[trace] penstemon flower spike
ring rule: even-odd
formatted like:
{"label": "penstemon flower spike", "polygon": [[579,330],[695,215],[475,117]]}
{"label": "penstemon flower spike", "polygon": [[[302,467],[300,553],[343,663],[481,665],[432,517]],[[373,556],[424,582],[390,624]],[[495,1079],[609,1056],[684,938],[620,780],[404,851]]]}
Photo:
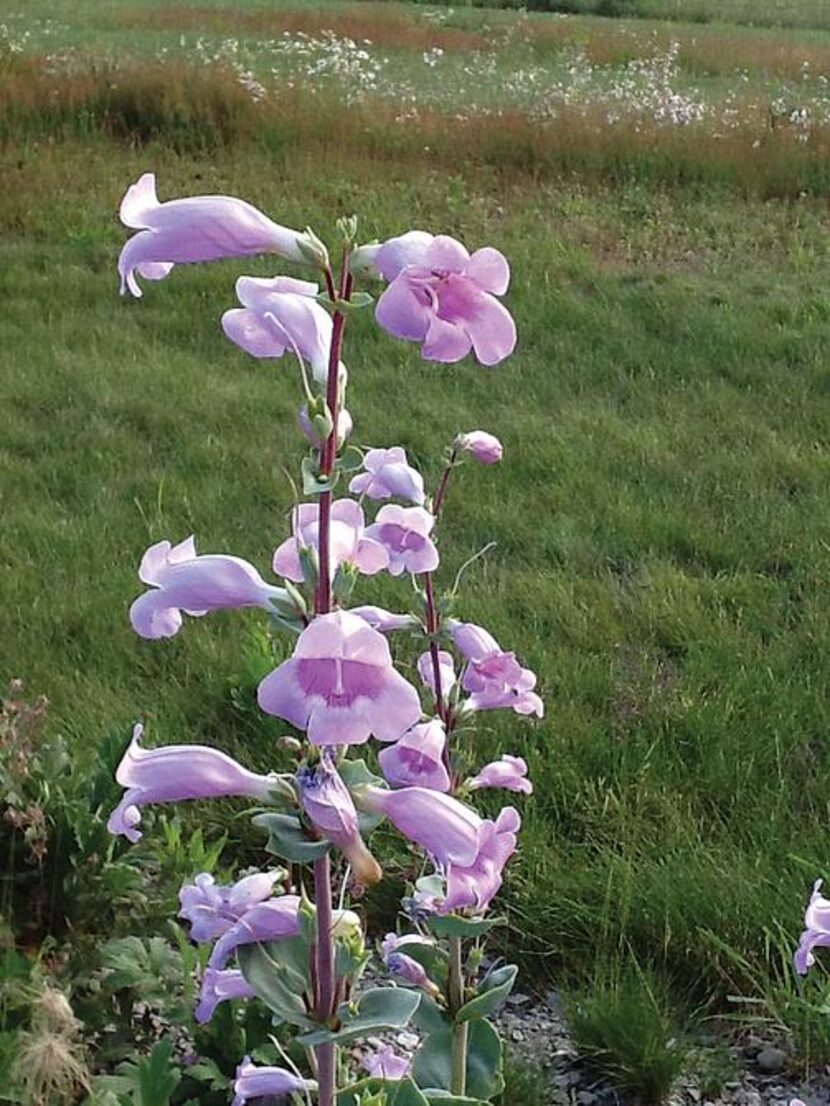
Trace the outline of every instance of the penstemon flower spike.
{"label": "penstemon flower spike", "polygon": [[[268,852],[291,866],[252,873],[224,888],[203,872],[181,890],[181,912],[196,942],[212,942],[195,1017],[205,1023],[220,1002],[264,1001],[309,1051],[309,1072],[241,1060],[234,1084],[234,1106],[265,1096],[315,1096],[319,1106],[335,1106],[339,1093],[386,1106],[404,1084],[428,1103],[453,1094],[487,1102],[501,1091],[500,1048],[487,1018],[507,996],[516,968],[497,968],[479,981],[482,935],[495,921],[485,917],[517,845],[520,815],[507,805],[494,820],[481,817],[469,800],[485,787],[530,794],[525,760],[509,754],[476,770],[460,771],[471,755],[463,740],[477,711],[502,708],[542,716],[535,676],[483,628],[450,619],[448,598],[436,594],[434,575],[440,568],[438,523],[443,517],[451,475],[465,457],[489,466],[503,459],[502,443],[486,430],[465,431],[454,439],[433,497],[402,446],[342,450],[353,428],[345,400],[349,377],[342,358],[347,319],[374,301],[354,280],[380,278],[388,283],[376,303],[376,320],[394,336],[420,343],[422,358],[448,364],[473,353],[482,365],[495,365],[513,352],[515,323],[501,301],[511,279],[507,261],[489,246],[471,253],[455,239],[415,230],[376,245],[358,245],[356,218],[338,220],[340,266],[333,270],[328,247],[311,230],[291,231],[234,197],[198,197],[158,203],[152,174],[145,174],[125,195],[121,219],[139,232],[124,246],[118,265],[124,287],[141,296],[135,274],[159,281],[177,264],[269,252],[315,267],[325,287],[286,275],[237,280],[239,306],[224,313],[221,329],[234,344],[261,361],[296,357],[302,381],[298,428],[314,452],[303,463],[303,495],[291,514],[292,529],[273,554],[273,584],[248,562],[221,553],[197,557],[194,541],[156,543],[144,554],[139,575],[148,588],[129,612],[136,633],[150,640],[174,636],[189,617],[231,607],[266,611],[271,630],[294,633],[292,654],[259,684],[258,704],[305,734],[282,739],[297,761],[294,773],[257,776],[217,749],[189,744],[142,750],[139,725],[117,775],[127,792],[108,823],[112,831],[136,841],[142,805],[237,795],[257,804],[255,824],[268,830]],[[348,908],[350,880],[362,887],[383,877],[367,836],[384,819],[423,854],[434,870],[416,881],[404,904],[418,932],[386,937],[381,954],[397,987],[360,991],[359,982],[367,957],[360,918]],[[452,1071],[445,1086],[435,1087],[436,1054],[447,1048],[446,1034],[428,1035],[412,1064],[387,1048],[366,1057],[363,1075],[338,1063],[339,1042],[405,1024],[420,1003],[432,1003],[452,1042],[437,1068]],[[411,576],[422,596],[422,610],[398,613],[364,602],[348,608],[352,589],[383,573]],[[386,635],[421,636],[420,690],[397,669]],[[307,898],[301,865],[312,868],[313,899]],[[335,497],[335,485],[348,472],[350,496]],[[472,1062],[467,1055],[484,1038],[488,1048]],[[334,909],[334,874],[339,878],[338,908]]]}

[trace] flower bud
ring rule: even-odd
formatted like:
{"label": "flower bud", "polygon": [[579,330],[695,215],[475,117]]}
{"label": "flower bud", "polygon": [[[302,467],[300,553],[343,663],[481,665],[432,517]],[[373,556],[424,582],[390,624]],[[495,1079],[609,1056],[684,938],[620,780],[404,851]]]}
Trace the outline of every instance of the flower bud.
{"label": "flower bud", "polygon": [[502,459],[503,453],[503,446],[497,437],[484,431],[477,430],[458,435],[453,444],[453,449],[466,451],[475,459],[481,463],[487,465],[496,463]]}

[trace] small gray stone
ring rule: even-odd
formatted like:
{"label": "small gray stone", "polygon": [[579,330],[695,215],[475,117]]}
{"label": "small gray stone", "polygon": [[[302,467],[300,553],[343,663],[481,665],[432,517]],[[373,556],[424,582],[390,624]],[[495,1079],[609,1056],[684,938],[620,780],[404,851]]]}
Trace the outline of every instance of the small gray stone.
{"label": "small gray stone", "polygon": [[756,1057],[756,1062],[760,1070],[768,1074],[775,1074],[782,1070],[787,1061],[787,1055],[783,1050],[773,1047],[768,1047],[761,1050]]}

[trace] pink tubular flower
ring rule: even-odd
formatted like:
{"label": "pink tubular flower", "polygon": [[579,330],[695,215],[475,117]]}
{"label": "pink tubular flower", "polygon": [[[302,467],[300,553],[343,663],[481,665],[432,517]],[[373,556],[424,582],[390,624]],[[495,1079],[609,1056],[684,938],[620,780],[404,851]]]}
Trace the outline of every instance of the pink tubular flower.
{"label": "pink tubular flower", "polygon": [[439,913],[445,914],[464,909],[484,912],[501,887],[503,869],[516,848],[517,834],[521,824],[520,816],[514,808],[508,807],[501,811],[495,823],[489,820],[483,822],[479,837],[477,854],[473,862],[466,866],[459,864],[449,866],[446,872],[447,892],[445,900],[439,908]]}
{"label": "pink tubular flower", "polygon": [[252,565],[237,557],[222,555],[197,556],[193,536],[174,546],[168,541],[157,542],[145,552],[139,567],[139,579],[155,588],[140,596],[131,604],[130,617],[133,628],[142,637],[156,639],[175,635],[182,626],[181,611],[197,617],[218,609],[253,607],[270,608],[273,603],[289,603],[288,596],[284,589],[267,584]]}
{"label": "pink tubular flower", "polygon": [[[365,575],[373,575],[388,567],[389,555],[383,545],[366,530],[363,511],[356,501],[344,497],[332,503],[330,518],[330,561],[332,578],[341,565],[349,564]],[[300,555],[302,549],[317,550],[319,523],[319,509],[317,503],[303,503],[296,506],[292,513],[293,536],[282,543],[274,554],[272,565],[274,573],[295,582],[302,582],[304,578]]]}
{"label": "pink tubular flower", "polygon": [[136,724],[133,729],[132,739],[116,771],[116,781],[127,790],[108,820],[107,829],[114,835],[122,834],[135,844],[143,835],[138,829],[141,807],[150,804],[220,797],[243,796],[266,801],[274,785],[273,778],[250,772],[224,753],[210,747],[195,745],[177,745],[145,750],[140,746],[144,726]]}
{"label": "pink tubular flower", "polygon": [[236,294],[243,307],[226,311],[222,318],[222,327],[227,337],[246,352],[259,359],[279,358],[285,353],[298,353],[311,367],[315,380],[325,387],[332,330],[332,317],[314,298],[318,292],[318,284],[281,276],[273,278],[240,277],[236,284]]}
{"label": "pink tubular flower", "polygon": [[[456,684],[456,676],[453,657],[448,651],[440,650],[438,654],[439,660],[439,673],[441,684],[441,696],[446,696]],[[435,683],[435,672],[430,651],[426,651],[419,656],[417,663],[417,670],[424,685],[437,694]]]}
{"label": "pink tubular flower", "polygon": [[387,550],[389,559],[388,570],[394,577],[406,571],[414,574],[432,572],[439,564],[438,551],[429,536],[435,522],[434,516],[419,506],[406,508],[391,504],[380,508],[374,524],[366,528],[366,536],[380,543]]}
{"label": "pink tubular flower", "polygon": [[209,1022],[216,1008],[221,1002],[234,999],[245,999],[254,997],[255,993],[245,979],[241,971],[236,969],[218,970],[207,968],[204,973],[200,990],[199,1001],[194,1014],[196,1020],[200,1025]]}
{"label": "pink tubular flower", "polygon": [[422,232],[412,232],[386,242],[377,254],[376,264],[382,276],[391,283],[377,301],[376,316],[378,323],[396,337],[422,343],[421,355],[424,359],[442,362],[457,362],[472,350],[483,365],[495,365],[512,353],[516,343],[516,330],[512,317],[496,297],[504,294],[509,284],[510,274],[508,263],[500,252],[489,247],[478,250],[471,256],[462,244],[449,236],[433,237]]}
{"label": "pink tubular flower", "polygon": [[242,945],[296,937],[300,931],[298,915],[300,900],[297,895],[284,895],[254,904],[216,941],[208,962],[208,967],[217,970],[224,969],[230,956]]}
{"label": "pink tubular flower", "polygon": [[481,819],[472,809],[448,795],[418,787],[389,792],[367,785],[360,793],[360,800],[366,808],[385,817],[405,836],[423,847],[446,876],[446,898],[435,903],[438,913],[445,914],[462,909],[485,910],[501,885],[503,868],[515,849],[520,817],[514,807],[503,808],[495,822]]}
{"label": "pink tubular flower", "polygon": [[443,760],[447,739],[443,723],[437,718],[429,722],[417,724],[395,743],[379,753],[379,763],[385,779],[394,787],[420,786],[440,792],[450,791],[451,782]]}
{"label": "pink tubular flower", "polygon": [[394,669],[389,648],[384,636],[351,612],[337,611],[316,618],[299,636],[293,656],[268,675],[259,686],[258,701],[263,711],[283,718],[307,732],[308,738],[315,745],[361,744],[372,735],[383,741],[395,741],[422,717],[418,692]]}
{"label": "pink tubular flower", "polygon": [[255,1066],[247,1055],[237,1068],[234,1089],[235,1095],[231,1106],[243,1106],[251,1100],[267,1100],[276,1099],[281,1101],[295,1094],[315,1089],[316,1085],[313,1081],[305,1080],[286,1069],[270,1066]]}
{"label": "pink tubular flower", "polygon": [[795,970],[803,976],[815,962],[813,948],[830,946],[830,901],[820,893],[823,881],[820,879],[815,882],[810,900],[805,913],[805,925],[795,957]]}
{"label": "pink tubular flower", "polygon": [[477,775],[467,781],[467,786],[472,790],[483,788],[500,788],[520,793],[531,794],[533,790],[533,785],[527,777],[527,764],[523,758],[505,754],[497,761],[491,762],[479,771]]}
{"label": "pink tubular flower", "polygon": [[382,877],[382,870],[363,840],[359,829],[358,818],[351,795],[339,774],[325,754],[316,766],[301,768],[296,777],[301,806],[321,835],[338,847],[351,865],[357,879],[364,887],[378,882]]}
{"label": "pink tubular flower", "polygon": [[396,1052],[391,1046],[385,1046],[365,1056],[362,1062],[363,1068],[373,1077],[388,1081],[399,1081],[406,1077],[410,1069],[411,1061],[405,1056]]}
{"label": "pink tubular flower", "polygon": [[470,623],[456,624],[452,631],[454,643],[468,661],[461,683],[464,690],[471,693],[464,706],[468,711],[509,708],[520,714],[535,714],[541,718],[544,713],[544,706],[540,697],[534,690],[537,681],[534,672],[519,665],[514,653],[502,651],[495,639],[484,629]]}
{"label": "pink tubular flower", "polygon": [[454,449],[465,451],[482,464],[489,465],[499,462],[503,455],[503,446],[499,439],[488,432],[477,430],[458,435],[454,442]]}
{"label": "pink tubular flower", "polygon": [[178,915],[191,923],[190,938],[197,943],[214,940],[225,932],[253,905],[271,897],[274,884],[280,877],[281,873],[280,872],[256,873],[243,878],[228,888],[216,885],[214,877],[208,873],[201,873],[196,876],[193,884],[184,884],[179,892],[180,910]]}
{"label": "pink tubular flower", "polygon": [[349,487],[350,493],[358,495],[366,494],[370,499],[379,500],[390,498],[400,498],[420,506],[426,501],[423,478],[419,472],[408,464],[405,450],[401,447],[392,447],[388,449],[370,449],[364,456],[363,465],[365,471],[352,478]]}
{"label": "pink tubular flower", "polygon": [[271,252],[295,261],[305,260],[299,245],[304,236],[275,223],[248,202],[225,196],[195,196],[160,203],[157,198],[154,173],[145,173],[127,191],[120,206],[120,219],[126,226],[139,231],[123,247],[118,264],[122,294],[128,289],[136,298],[142,295],[135,273],[153,281],[165,278],[175,264],[199,262]]}

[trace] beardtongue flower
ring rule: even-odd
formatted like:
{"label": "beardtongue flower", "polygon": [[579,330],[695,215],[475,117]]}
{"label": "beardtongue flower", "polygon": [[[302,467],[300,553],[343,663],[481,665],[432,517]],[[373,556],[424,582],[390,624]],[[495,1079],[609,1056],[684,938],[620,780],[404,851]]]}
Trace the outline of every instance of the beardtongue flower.
{"label": "beardtongue flower", "polygon": [[374,524],[366,528],[366,536],[380,543],[388,553],[388,570],[392,576],[400,575],[405,571],[415,574],[433,572],[439,564],[438,551],[429,536],[435,522],[434,516],[419,506],[406,508],[391,504],[380,508]]}
{"label": "beardtongue flower", "polygon": [[489,820],[483,822],[479,836],[477,856],[470,865],[454,864],[446,869],[447,892],[445,899],[438,909],[438,913],[445,914],[469,908],[479,914],[486,909],[501,887],[503,870],[508,860],[515,851],[517,836],[521,823],[520,815],[513,807],[507,807],[501,811],[495,823]]}
{"label": "beardtongue flower", "polygon": [[375,259],[376,266],[384,278],[391,282],[378,300],[375,314],[378,323],[396,337],[422,343],[421,354],[424,359],[442,362],[457,362],[472,350],[483,365],[495,365],[512,353],[516,343],[516,329],[512,317],[496,297],[504,294],[509,286],[510,272],[507,261],[499,251],[487,247],[470,254],[461,243],[448,236],[434,236],[415,231],[390,240],[381,247]]}
{"label": "beardtongue flower", "polygon": [[499,462],[503,455],[503,447],[499,439],[488,432],[478,430],[458,435],[453,444],[453,449],[467,452],[476,460],[485,465],[489,465]]}
{"label": "beardtongue flower", "polygon": [[509,708],[520,714],[535,714],[541,718],[545,712],[543,702],[534,689],[537,681],[534,673],[520,665],[512,652],[504,652],[493,637],[486,630],[471,623],[457,623],[451,629],[454,643],[468,661],[461,683],[464,690],[471,693],[463,708],[469,711]]}
{"label": "beardtongue flower", "polygon": [[179,893],[180,909],[179,916],[191,923],[190,936],[194,942],[211,941],[222,935],[253,905],[271,897],[274,885],[284,873],[273,871],[252,874],[227,887],[217,885],[213,876],[208,873],[201,873],[196,876],[193,884],[184,884]]}
{"label": "beardtongue flower", "polygon": [[280,358],[285,352],[297,354],[311,366],[313,378],[324,388],[326,383],[332,332],[332,317],[315,299],[319,289],[317,284],[280,276],[273,278],[240,277],[236,284],[236,294],[243,307],[226,311],[222,318],[222,327],[227,337],[250,355],[260,359]]}
{"label": "beardtongue flower", "polygon": [[501,886],[503,868],[515,849],[520,817],[514,807],[503,808],[495,822],[481,819],[473,810],[450,796],[418,787],[388,792],[369,784],[360,790],[359,801],[366,809],[383,815],[405,836],[423,847],[441,869],[446,878],[446,895],[443,901],[436,901],[433,908],[444,915],[467,907],[479,912],[486,908]]}
{"label": "beardtongue flower", "polygon": [[378,758],[381,770],[387,782],[396,787],[419,786],[442,792],[450,791],[451,782],[444,761],[447,738],[443,723],[437,718],[429,722],[417,724],[397,742],[381,751]]}
{"label": "beardtongue flower", "polygon": [[433,944],[431,940],[418,934],[399,936],[393,933],[388,933],[381,944],[381,955],[384,963],[391,975],[400,982],[422,989],[433,995],[441,993],[434,982],[430,980],[423,966],[415,959],[404,951],[407,946]]}
{"label": "beardtongue flower", "polygon": [[[439,650],[439,673],[441,684],[441,696],[446,696],[456,684],[456,677],[453,656],[445,650]],[[417,669],[423,684],[436,694],[435,674],[431,652],[425,651],[417,660]]]}
{"label": "beardtongue flower", "polygon": [[370,449],[365,455],[363,461],[364,472],[353,477],[349,485],[349,491],[356,495],[365,495],[374,500],[380,500],[388,498],[399,498],[420,506],[426,501],[423,478],[419,472],[408,464],[405,450],[401,447],[392,447],[388,449]]}
{"label": "beardtongue flower", "polygon": [[208,967],[217,970],[224,969],[230,957],[240,945],[284,939],[299,935],[300,929],[298,914],[300,899],[295,895],[285,895],[254,904],[219,938],[214,946],[208,961]]}
{"label": "beardtongue flower", "polygon": [[195,745],[175,745],[146,750],[140,747],[144,727],[139,722],[134,727],[131,741],[116,771],[116,780],[126,790],[120,802],[110,816],[107,825],[109,833],[125,835],[133,844],[143,836],[138,828],[140,821],[140,808],[149,804],[222,797],[240,796],[266,801],[276,784],[275,778],[250,772],[224,753],[210,747]]}
{"label": "beardtongue flower", "polygon": [[303,767],[295,775],[301,806],[321,835],[339,848],[349,862],[358,881],[365,886],[378,882],[382,877],[382,870],[366,846],[360,833],[357,813],[351,796],[344,782],[325,754],[314,767]]}
{"label": "beardtongue flower", "polygon": [[527,777],[527,765],[524,759],[507,754],[503,754],[499,760],[488,764],[473,777],[467,781],[467,787],[471,790],[483,788],[500,788],[520,793],[531,794],[533,790],[533,785]]}
{"label": "beardtongue flower", "polygon": [[351,612],[337,611],[316,618],[298,637],[293,656],[265,678],[258,687],[258,701],[263,711],[283,718],[306,732],[312,744],[324,746],[364,743],[372,735],[383,741],[395,741],[421,718],[419,694],[394,668],[389,647],[383,635]]}
{"label": "beardtongue flower", "polygon": [[135,599],[130,609],[130,617],[133,628],[142,637],[156,639],[175,635],[182,626],[182,611],[196,617],[218,609],[253,607],[270,608],[274,606],[292,607],[285,589],[267,584],[252,565],[239,558],[223,555],[197,555],[193,536],[174,546],[168,541],[157,542],[145,552],[139,567],[139,578],[154,588]]}
{"label": "beardtongue flower", "polygon": [[199,262],[271,252],[294,261],[304,261],[301,245],[306,236],[275,223],[252,205],[237,198],[219,195],[189,197],[160,203],[157,198],[154,173],[145,173],[127,191],[120,206],[120,219],[126,226],[139,231],[123,246],[118,264],[122,294],[128,289],[137,298],[143,294],[135,276],[136,272],[147,279],[160,280],[167,276],[175,264]]}
{"label": "beardtongue flower", "polygon": [[245,979],[241,971],[236,969],[218,970],[207,968],[203,976],[199,999],[194,1016],[198,1024],[205,1024],[211,1019],[216,1008],[223,1000],[244,999],[254,997],[255,993]]}
{"label": "beardtongue flower", "polygon": [[796,972],[804,976],[815,963],[813,948],[830,946],[830,901],[820,893],[823,881],[820,879],[815,882],[810,900],[805,912],[805,929],[802,935],[794,959]]}
{"label": "beardtongue flower", "polygon": [[404,1079],[409,1072],[411,1064],[410,1058],[398,1053],[390,1046],[385,1046],[365,1056],[362,1061],[362,1066],[371,1076],[388,1081],[398,1081]]}
{"label": "beardtongue flower", "polygon": [[[382,544],[365,529],[364,515],[359,503],[344,497],[332,503],[330,517],[330,561],[332,578],[341,565],[352,565],[363,574],[372,575],[385,569],[389,563],[389,554]],[[292,512],[293,535],[279,546],[273,557],[273,569],[276,574],[296,582],[302,582],[304,578],[300,554],[303,549],[317,550],[319,526],[319,507],[317,503],[301,503]]]}
{"label": "beardtongue flower", "polygon": [[252,1063],[250,1057],[246,1056],[237,1068],[234,1088],[235,1096],[231,1106],[244,1106],[252,1099],[269,1101],[275,1099],[281,1102],[294,1094],[316,1089],[316,1083],[299,1077],[287,1069],[271,1066],[257,1066]]}

